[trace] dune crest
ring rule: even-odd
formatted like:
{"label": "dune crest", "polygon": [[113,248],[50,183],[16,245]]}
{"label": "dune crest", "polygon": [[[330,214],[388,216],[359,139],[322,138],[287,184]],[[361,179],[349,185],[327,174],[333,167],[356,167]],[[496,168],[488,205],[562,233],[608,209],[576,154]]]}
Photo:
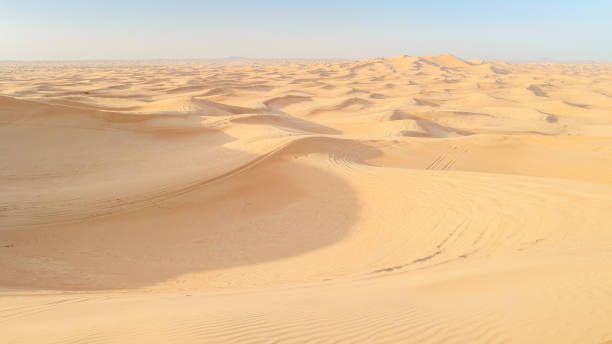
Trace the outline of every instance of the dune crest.
{"label": "dune crest", "polygon": [[472,64],[453,55],[449,53],[448,54],[423,56],[420,60],[443,67],[466,67],[472,65]]}
{"label": "dune crest", "polygon": [[612,65],[512,63],[468,60],[446,55],[402,56],[354,61],[254,61],[242,59],[219,61],[4,63],[0,65],[0,337],[1,343],[259,343],[330,343],[343,341],[361,343],[604,343],[612,337],[612,174]]}

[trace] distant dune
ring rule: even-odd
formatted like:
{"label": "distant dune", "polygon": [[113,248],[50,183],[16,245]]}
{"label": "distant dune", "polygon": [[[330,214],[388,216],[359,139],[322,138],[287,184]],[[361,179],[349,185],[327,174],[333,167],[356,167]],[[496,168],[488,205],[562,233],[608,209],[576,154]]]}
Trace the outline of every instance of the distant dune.
{"label": "distant dune", "polygon": [[612,339],[612,64],[511,63],[464,60],[448,54],[418,57],[404,56],[353,61],[252,61],[236,57],[214,62],[190,61],[1,64],[0,71],[0,343],[603,343]]}

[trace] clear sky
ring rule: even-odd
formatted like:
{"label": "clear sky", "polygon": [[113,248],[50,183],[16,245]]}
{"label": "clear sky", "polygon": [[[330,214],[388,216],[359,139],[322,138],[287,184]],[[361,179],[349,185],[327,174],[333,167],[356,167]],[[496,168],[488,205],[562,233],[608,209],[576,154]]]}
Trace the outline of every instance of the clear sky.
{"label": "clear sky", "polygon": [[0,60],[144,59],[171,58],[218,58],[232,56],[259,58],[354,58],[452,53],[460,57],[509,60],[612,61],[612,0],[487,0],[404,0],[352,1],[344,0],[260,1],[230,0],[208,1],[183,0],[167,1],[116,0],[86,1],[48,0],[0,0]]}

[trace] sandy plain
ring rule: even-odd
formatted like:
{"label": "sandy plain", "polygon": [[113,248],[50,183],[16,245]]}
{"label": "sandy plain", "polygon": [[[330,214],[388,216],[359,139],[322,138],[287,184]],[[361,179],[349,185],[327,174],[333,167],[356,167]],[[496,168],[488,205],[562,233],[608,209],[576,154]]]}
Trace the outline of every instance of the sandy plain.
{"label": "sandy plain", "polygon": [[196,61],[0,63],[0,343],[602,343],[612,339],[612,65],[465,61],[449,54],[419,57],[404,56],[357,61]]}

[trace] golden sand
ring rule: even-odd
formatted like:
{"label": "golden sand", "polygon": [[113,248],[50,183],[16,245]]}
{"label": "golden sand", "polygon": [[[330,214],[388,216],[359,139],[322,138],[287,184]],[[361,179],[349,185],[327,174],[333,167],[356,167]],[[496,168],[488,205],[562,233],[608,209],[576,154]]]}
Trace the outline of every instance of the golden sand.
{"label": "golden sand", "polygon": [[462,60],[450,55],[346,61],[192,61],[0,64],[0,343],[593,343],[612,340],[612,64],[516,64]]}

